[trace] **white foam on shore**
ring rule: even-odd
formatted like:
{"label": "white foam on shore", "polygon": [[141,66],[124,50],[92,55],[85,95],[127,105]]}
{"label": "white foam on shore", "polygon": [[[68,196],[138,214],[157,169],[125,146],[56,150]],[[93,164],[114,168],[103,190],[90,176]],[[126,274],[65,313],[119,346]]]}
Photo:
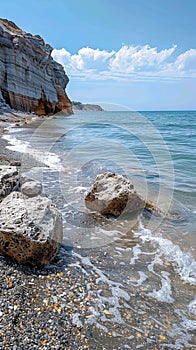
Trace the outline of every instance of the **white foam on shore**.
{"label": "white foam on shore", "polygon": [[[195,331],[196,329],[196,320],[192,320],[186,317],[182,309],[176,309],[175,312],[181,319],[181,320],[182,321],[177,324],[174,323],[174,328],[168,333],[170,337],[174,338],[178,335],[178,339],[176,339],[175,344],[167,344],[168,347],[172,349],[177,349],[181,350],[185,349],[185,346],[188,350],[190,348],[191,350],[193,349],[192,334],[188,332],[191,331]],[[191,343],[188,342],[191,341]]]}
{"label": "white foam on shore", "polygon": [[135,230],[134,235],[139,238],[144,242],[150,242],[159,248],[159,257],[163,255],[166,259],[169,262],[173,265],[175,270],[183,281],[192,285],[196,285],[196,263],[190,253],[183,252],[178,245],[175,245],[171,240],[164,238],[160,233],[154,236],[150,230],[145,228],[140,219],[140,229],[137,233]]}
{"label": "white foam on shore", "polygon": [[11,145],[6,146],[7,150],[8,149],[22,153],[25,153],[29,144],[29,142],[25,141],[23,141],[23,142],[17,139],[9,134],[5,134],[7,135],[3,135],[2,138],[6,140]]}
{"label": "white foam on shore", "polygon": [[[2,136],[5,140],[9,142],[9,145],[5,147],[10,150],[30,155],[38,161],[49,167],[51,169],[56,171],[60,171],[63,170],[63,166],[62,166],[60,158],[54,153],[45,151],[38,150],[33,148],[32,147],[29,142],[25,141],[22,141],[13,136],[9,134],[8,135],[4,135]],[[25,156],[24,158],[24,163],[25,161]]]}
{"label": "white foam on shore", "polygon": [[171,281],[169,277],[169,273],[165,272],[167,271],[163,271],[161,272],[162,276],[161,281],[162,286],[159,290],[155,290],[155,288],[152,292],[148,293],[148,296],[154,297],[156,299],[161,302],[172,303],[173,303],[174,299],[172,298]]}
{"label": "white foam on shore", "polygon": [[[94,317],[90,319],[90,323],[97,323],[97,317],[99,317],[103,322],[107,321],[113,323],[124,324],[125,323],[121,315],[120,308],[121,310],[122,306],[119,302],[121,298],[125,302],[129,302],[130,298],[129,294],[124,290],[122,284],[114,281],[110,279],[104,274],[102,270],[101,270],[91,263],[90,259],[82,256],[76,253],[72,254],[81,261],[83,268],[86,266],[91,268],[93,272],[99,276],[96,280],[96,284],[99,285],[103,284],[108,286],[112,296],[107,296],[102,295],[102,289],[100,288],[97,292],[97,300],[96,309],[93,313]],[[104,312],[104,310],[108,304],[110,304],[109,311],[112,317],[111,318],[107,318]],[[89,293],[91,293],[91,288],[89,283],[89,287],[87,284],[87,289],[89,289]]]}
{"label": "white foam on shore", "polygon": [[137,283],[131,283],[133,286],[138,287],[142,285],[144,281],[145,282],[148,278],[148,277],[144,272],[140,271],[138,271],[140,277],[139,278],[137,281]]}
{"label": "white foam on shore", "polygon": [[195,298],[188,304],[188,308],[189,312],[195,315],[196,315],[196,295]]}

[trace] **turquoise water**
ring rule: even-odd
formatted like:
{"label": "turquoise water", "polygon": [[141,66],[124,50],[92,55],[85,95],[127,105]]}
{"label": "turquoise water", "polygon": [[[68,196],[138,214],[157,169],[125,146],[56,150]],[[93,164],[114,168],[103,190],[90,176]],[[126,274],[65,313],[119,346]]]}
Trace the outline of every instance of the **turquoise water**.
{"label": "turquoise water", "polygon": [[[24,128],[12,128],[7,138],[10,143],[10,148],[23,152],[22,171],[43,182],[45,192],[51,196],[62,213],[64,220],[64,243],[73,246],[73,254],[79,266],[98,275],[97,282],[96,306],[93,318],[86,321],[106,333],[119,328],[126,333],[120,341],[122,349],[131,345],[127,335],[132,331],[135,347],[128,348],[155,349],[154,341],[144,337],[148,321],[153,319],[157,328],[161,324],[164,329],[165,339],[162,349],[194,349],[194,332],[196,325],[196,299],[195,295],[196,275],[195,231],[196,223],[196,210],[195,205],[196,191],[195,160],[196,138],[196,111],[165,111],[163,112],[79,112],[69,117],[58,116],[41,122],[37,121]],[[110,221],[94,216],[85,208],[84,201],[85,193],[98,173],[111,171],[123,174],[132,181],[137,191],[144,197],[151,200],[160,208],[168,214],[167,218],[149,215],[144,212],[140,217],[121,215],[118,219]],[[29,158],[29,154],[45,165],[40,167],[34,166]],[[106,304],[111,314],[108,319],[103,311],[102,304]],[[133,295],[137,295],[140,301],[138,308],[133,305]],[[139,325],[135,320],[139,318]],[[137,336],[138,331],[142,336]]]}

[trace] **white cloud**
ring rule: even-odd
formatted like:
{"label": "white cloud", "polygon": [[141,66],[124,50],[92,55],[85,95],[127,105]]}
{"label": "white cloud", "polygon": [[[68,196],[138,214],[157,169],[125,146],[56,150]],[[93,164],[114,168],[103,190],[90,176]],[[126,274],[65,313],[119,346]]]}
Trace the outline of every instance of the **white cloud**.
{"label": "white cloud", "polygon": [[105,50],[94,49],[87,47],[86,48],[82,48],[79,50],[77,54],[72,55],[67,51],[64,48],[59,50],[54,49],[52,54],[54,59],[65,66],[65,68],[70,69],[72,73],[78,70],[85,71],[91,70],[99,71],[108,70],[109,60],[114,54],[115,56],[115,51],[108,52]]}
{"label": "white cloud", "polygon": [[64,48],[57,50],[58,49],[54,49],[52,52],[52,55],[55,60],[61,64],[65,66],[68,65],[68,66],[70,65],[71,55],[65,48]]}
{"label": "white cloud", "polygon": [[102,50],[96,49],[96,50],[86,47],[88,48],[83,48],[78,51],[78,54],[73,55],[71,58],[71,65],[77,69],[83,69],[87,70],[88,69],[92,70],[93,69],[99,71],[103,71],[101,70],[107,69],[109,60],[115,53],[115,51],[109,52]]}
{"label": "white cloud", "polygon": [[187,51],[178,56],[178,57],[174,64],[175,68],[179,71],[191,71],[196,70],[196,51],[195,49],[191,49]]}
{"label": "white cloud", "polygon": [[110,51],[88,48],[90,47],[81,48],[78,53],[73,55],[63,48],[59,50],[53,50],[52,57],[64,66],[66,71],[70,77],[78,79],[85,79],[87,78],[92,80],[96,79],[100,80],[109,79],[119,80],[132,78],[137,79],[154,79],[158,78],[167,79],[171,79],[185,77],[196,77],[196,49],[191,49],[175,57],[176,46],[158,51],[158,48],[153,48],[148,45],[142,46],[128,46],[124,45],[117,51]]}
{"label": "white cloud", "polygon": [[133,47],[124,46],[115,54],[115,58],[112,59],[110,63],[110,67],[112,71],[117,71],[124,72],[128,74],[137,71],[155,70],[160,69],[160,65],[170,57],[175,50],[175,47],[158,52],[156,48],[152,48],[147,45],[141,47]]}

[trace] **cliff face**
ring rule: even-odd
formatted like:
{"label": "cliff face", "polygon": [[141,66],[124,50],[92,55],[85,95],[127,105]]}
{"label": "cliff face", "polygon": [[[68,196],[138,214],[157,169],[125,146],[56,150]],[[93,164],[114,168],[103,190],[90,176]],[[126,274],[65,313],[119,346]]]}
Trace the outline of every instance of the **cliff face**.
{"label": "cliff face", "polygon": [[28,112],[34,112],[39,115],[42,115],[62,111],[67,114],[72,114],[72,104],[65,92],[66,86],[69,80],[62,66],[51,58],[52,47],[44,42],[40,36],[24,32],[12,22],[4,19],[0,19],[0,107],[5,108],[7,104],[12,108]]}

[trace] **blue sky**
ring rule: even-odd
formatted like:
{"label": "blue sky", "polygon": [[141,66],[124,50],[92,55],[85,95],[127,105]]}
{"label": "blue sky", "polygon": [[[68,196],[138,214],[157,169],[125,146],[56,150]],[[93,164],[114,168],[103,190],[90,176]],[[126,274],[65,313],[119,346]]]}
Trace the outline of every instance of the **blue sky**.
{"label": "blue sky", "polygon": [[71,99],[86,102],[103,102],[124,105],[136,110],[196,109],[196,56],[195,43],[196,23],[195,19],[196,11],[196,0],[190,0],[68,0],[37,0],[28,2],[23,0],[8,0],[1,3],[0,17],[12,20],[24,30],[33,34],[39,34],[54,47],[53,57],[63,64],[70,78],[70,82],[67,89]]}

